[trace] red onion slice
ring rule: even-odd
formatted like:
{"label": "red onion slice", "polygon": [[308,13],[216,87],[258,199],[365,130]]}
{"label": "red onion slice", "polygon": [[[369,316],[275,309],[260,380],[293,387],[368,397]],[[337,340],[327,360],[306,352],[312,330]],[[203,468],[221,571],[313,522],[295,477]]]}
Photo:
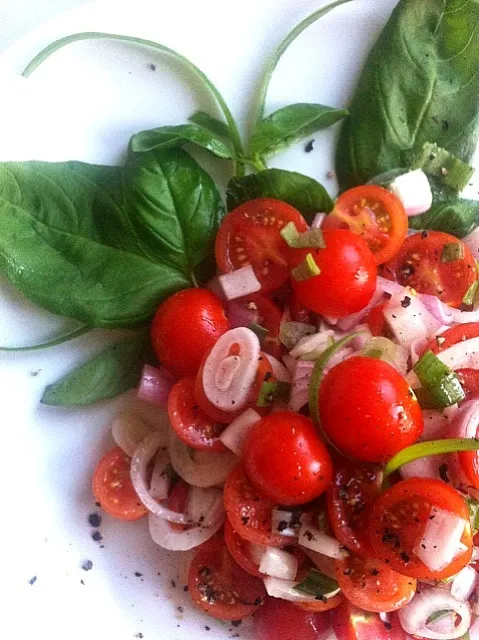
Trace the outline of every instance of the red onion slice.
{"label": "red onion slice", "polygon": [[316,213],[311,224],[311,229],[314,229],[321,228],[328,214],[321,212],[318,213]]}
{"label": "red onion slice", "polygon": [[271,547],[267,547],[260,560],[259,567],[259,571],[265,575],[285,580],[295,580],[298,569],[298,561],[295,556],[281,549]]}
{"label": "red onion slice", "polygon": [[459,342],[452,346],[437,354],[438,358],[453,370],[464,368],[479,368],[479,337]]}
{"label": "red onion slice", "polygon": [[288,406],[289,410],[297,412],[308,402],[308,394],[310,377],[314,368],[314,361],[304,361],[300,360],[295,362],[295,367],[293,375],[292,387]]}
{"label": "red onion slice", "polygon": [[253,426],[255,424],[261,420],[261,416],[252,408],[248,408],[229,425],[225,429],[220,436],[220,440],[224,443],[226,447],[238,456],[242,456],[244,444],[249,432]]}
{"label": "red onion slice", "polygon": [[[400,622],[404,630],[409,634],[433,640],[454,640],[464,635],[470,627],[471,621],[471,611],[470,607],[467,603],[459,602],[447,592],[441,589],[432,588],[417,593],[409,604],[408,604],[398,612]],[[431,630],[427,622],[430,617],[439,611],[453,611],[460,617],[460,622],[455,626],[452,634],[445,635],[443,633]]]}
{"label": "red onion slice", "polygon": [[457,600],[464,602],[468,600],[475,590],[478,582],[478,575],[472,566],[466,566],[455,576],[452,582],[450,594]]}
{"label": "red onion slice", "polygon": [[167,406],[169,392],[176,381],[176,377],[163,367],[158,368],[145,364],[138,389],[138,397],[145,401],[151,402],[163,407]]}
{"label": "red onion slice", "polygon": [[384,316],[398,343],[409,349],[414,342],[420,340],[425,340],[441,327],[443,323],[439,322],[426,308],[416,295],[405,288],[404,292],[394,294],[384,308]]}
{"label": "red onion slice", "polygon": [[277,380],[286,382],[291,383],[291,376],[287,368],[278,360],[273,356],[269,354],[265,353],[266,358],[271,366],[273,375],[275,376]]}
{"label": "red onion slice", "polygon": [[251,265],[249,265],[226,274],[220,275],[218,278],[219,283],[223,291],[224,296],[228,301],[243,297],[259,291],[261,290],[261,284],[257,278]]}
{"label": "red onion slice", "polygon": [[[450,421],[450,425],[445,434],[446,438],[476,438],[477,433],[479,426],[479,400],[470,400],[463,403],[461,407],[457,409]],[[469,493],[475,497],[477,496],[477,492],[470,484],[469,478],[463,471],[460,457],[456,452],[449,455],[449,470],[452,481],[455,486]],[[475,451],[473,454],[479,461],[479,454]]]}
{"label": "red onion slice", "polygon": [[249,308],[243,303],[235,301],[231,301],[227,306],[226,313],[231,328],[244,327],[249,327],[249,325],[258,323],[259,313],[257,308]]}

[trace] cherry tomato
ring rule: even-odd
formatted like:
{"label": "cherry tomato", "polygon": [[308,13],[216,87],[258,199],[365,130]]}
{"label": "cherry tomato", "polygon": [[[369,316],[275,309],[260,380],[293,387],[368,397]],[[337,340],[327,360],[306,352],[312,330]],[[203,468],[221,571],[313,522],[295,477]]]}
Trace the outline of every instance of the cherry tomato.
{"label": "cherry tomato", "polygon": [[323,430],[332,443],[345,455],[366,462],[385,462],[394,454],[415,442],[422,433],[424,426],[422,413],[416,398],[406,381],[394,367],[381,360],[367,357],[352,357],[332,368],[326,375],[319,389],[319,411]]}
{"label": "cherry tomato", "polygon": [[238,620],[250,615],[261,605],[266,594],[263,582],[247,573],[234,561],[221,537],[214,537],[200,547],[189,568],[188,579],[189,594],[194,603],[201,609],[213,617],[222,620]]}
{"label": "cherry tomato", "polygon": [[406,605],[413,597],[416,591],[416,580],[400,574],[381,561],[350,554],[346,559],[336,561],[336,578],[344,596],[354,605],[369,612],[392,612]]}
{"label": "cherry tomato", "polygon": [[[406,238],[398,254],[382,267],[382,275],[403,285],[412,287],[420,293],[436,295],[445,303],[455,307],[459,307],[470,286],[476,281],[477,275],[475,262],[470,250],[466,245],[454,236],[442,232],[433,231],[411,235]],[[443,252],[446,245],[457,245],[463,257],[450,261],[444,261]]]}
{"label": "cherry tomato", "polygon": [[479,369],[465,368],[463,369],[458,369],[456,373],[466,395],[466,399],[479,395]]}
{"label": "cherry tomato", "polygon": [[334,478],[328,487],[326,495],[329,522],[335,536],[340,543],[354,553],[370,557],[373,553],[367,529],[367,524],[370,508],[375,498],[379,495],[381,488],[382,474],[378,468],[364,465],[360,466],[343,459],[335,468]]}
{"label": "cherry tomato", "polygon": [[[175,512],[184,514],[186,511],[189,492],[190,487],[184,480],[180,478],[173,487],[167,501],[167,508]],[[183,531],[189,528],[187,525],[176,523],[169,523],[171,528],[176,530]]]}
{"label": "cherry tomato", "polygon": [[290,545],[292,539],[272,533],[272,511],[275,505],[251,484],[244,472],[242,465],[239,465],[230,475],[225,485],[224,494],[225,509],[229,520],[236,532],[244,539],[253,543],[279,547]]}
{"label": "cherry tomato", "polygon": [[219,299],[208,290],[198,288],[184,290],[173,295],[160,305],[154,317],[151,329],[151,339],[154,350],[159,361],[168,369],[180,377],[196,375],[205,354],[210,351],[215,342],[230,328],[223,306]]}
{"label": "cherry tomato", "polygon": [[218,268],[224,274],[248,265],[251,265],[261,285],[261,292],[266,293],[276,290],[289,279],[288,261],[291,250],[278,232],[289,222],[293,222],[300,233],[307,230],[307,224],[299,212],[289,205],[278,200],[263,198],[249,201],[236,208],[223,219],[216,239],[215,252]]}
{"label": "cherry tomato", "polygon": [[256,323],[269,331],[262,343],[262,350],[272,355],[277,358],[281,356],[281,345],[279,339],[280,324],[282,319],[282,312],[275,303],[265,296],[257,294],[252,295],[233,301],[230,305],[240,305],[257,313],[257,319]]}
{"label": "cherry tomato", "polygon": [[311,419],[291,412],[283,411],[267,416],[253,426],[247,437],[244,448],[244,466],[246,474],[252,483],[271,500],[281,504],[292,505],[304,504],[313,500],[323,493],[332,477],[332,464],[328,451],[321,441]]}
{"label": "cherry tomato", "polygon": [[[310,602],[295,603],[297,607],[305,611],[320,613],[331,611],[339,606],[344,600],[344,594],[340,592],[335,595],[327,599],[322,600],[320,599]],[[299,567],[296,578],[296,582],[301,582],[307,577],[314,565],[308,558],[304,558],[302,563],[300,559]],[[334,573],[332,575],[334,578]]]}
{"label": "cherry tomato", "polygon": [[251,556],[251,545],[254,543],[250,543],[242,538],[234,529],[229,520],[227,519],[225,523],[225,543],[230,553],[239,566],[241,566],[245,571],[251,575],[262,578],[263,574],[259,570],[259,565],[254,562]]}
{"label": "cherry tomato", "polygon": [[[371,541],[377,557],[388,563],[391,568],[407,576],[431,580],[441,580],[456,574],[470,561],[472,554],[472,542],[468,508],[464,499],[454,488],[442,481],[426,478],[414,478],[396,483],[380,496],[373,505],[369,527]],[[465,527],[461,542],[468,548],[441,571],[432,571],[414,554],[413,550],[422,538],[433,507],[450,512],[465,520]]]}
{"label": "cherry tomato", "polygon": [[254,640],[318,640],[330,629],[331,618],[329,613],[316,613],[303,611],[288,601],[267,597],[264,604],[254,615],[255,627]]}
{"label": "cherry tomato", "polygon": [[395,256],[407,235],[408,225],[408,218],[402,202],[393,194],[380,186],[372,185],[364,185],[346,191],[339,197],[332,212],[327,216],[323,225],[324,229],[340,228],[347,229],[363,237],[368,244],[375,257],[376,264],[380,265]]}
{"label": "cherry tomato", "polygon": [[377,269],[374,258],[365,241],[360,237],[345,229],[324,230],[324,238],[327,248],[307,250],[298,250],[293,264],[299,264],[310,253],[320,270],[320,274],[303,281],[292,280],[292,284],[299,303],[321,315],[332,317],[343,317],[362,310],[370,302],[376,287]]}
{"label": "cherry tomato", "polygon": [[461,342],[478,337],[479,337],[479,323],[474,322],[472,323],[464,323],[448,329],[439,335],[431,338],[425,350],[431,350],[435,355]]}
{"label": "cherry tomato", "polygon": [[190,447],[197,450],[220,452],[226,449],[219,437],[224,427],[208,417],[204,411],[200,408],[194,397],[195,378],[184,378],[175,383],[168,397],[168,414],[171,426],[183,442]]}
{"label": "cherry tomato", "polygon": [[351,603],[346,600],[343,604],[333,611],[332,616],[332,626],[338,640],[407,640],[408,637],[394,613],[386,623],[382,622],[378,614],[364,611],[356,607]]}
{"label": "cherry tomato", "polygon": [[372,335],[376,337],[382,336],[387,337],[389,330],[388,324],[384,315],[384,309],[387,303],[381,303],[372,309],[369,313],[366,320],[369,329]]}
{"label": "cherry tomato", "polygon": [[121,448],[115,447],[109,451],[101,458],[94,472],[92,484],[93,493],[96,499],[101,505],[102,509],[110,515],[120,520],[127,521],[138,520],[147,514],[147,510],[139,500],[131,481],[130,472],[131,458],[124,453]]}

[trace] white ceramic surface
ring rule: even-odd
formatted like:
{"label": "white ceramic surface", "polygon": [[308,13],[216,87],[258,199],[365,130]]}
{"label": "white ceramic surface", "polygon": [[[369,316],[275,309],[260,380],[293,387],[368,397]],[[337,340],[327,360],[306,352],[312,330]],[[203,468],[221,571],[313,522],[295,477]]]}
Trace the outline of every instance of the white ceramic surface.
{"label": "white ceramic surface", "polygon": [[[95,509],[89,481],[97,458],[109,446],[108,422],[123,399],[78,411],[42,407],[38,402],[44,387],[119,335],[96,330],[92,334],[46,352],[11,355],[0,353],[0,407],[3,457],[2,466],[3,515],[0,584],[7,589],[1,603],[0,638],[129,640],[141,632],[147,640],[226,639],[238,633],[243,640],[253,639],[247,623],[236,629],[207,618],[192,608],[184,591],[184,559],[156,548],[147,535],[146,521],[125,525],[103,515],[101,545],[93,541],[87,517]],[[181,123],[198,107],[217,114],[212,98],[193,88],[190,76],[175,62],[154,52],[111,42],[78,43],[60,51],[26,81],[18,75],[33,55],[52,40],[76,31],[99,30],[135,35],[165,43],[187,55],[215,81],[246,131],[255,91],[266,60],[290,28],[324,2],[320,0],[246,0],[236,3],[220,0],[130,1],[91,3],[56,18],[29,34],[0,57],[0,160],[36,159],[57,160],[75,159],[107,163],[119,162],[131,133],[154,125]],[[308,29],[286,54],[273,80],[268,100],[268,110],[293,102],[310,101],[346,106],[364,58],[394,4],[395,0],[360,0],[340,8]],[[34,308],[5,283],[0,281],[0,345],[27,344],[52,335],[68,322]],[[313,153],[306,154],[302,143],[272,163],[310,174],[335,189],[325,175],[333,166],[333,131],[317,134]],[[224,183],[227,175],[215,160],[205,162]],[[89,573],[80,568],[87,558],[94,563]]]}

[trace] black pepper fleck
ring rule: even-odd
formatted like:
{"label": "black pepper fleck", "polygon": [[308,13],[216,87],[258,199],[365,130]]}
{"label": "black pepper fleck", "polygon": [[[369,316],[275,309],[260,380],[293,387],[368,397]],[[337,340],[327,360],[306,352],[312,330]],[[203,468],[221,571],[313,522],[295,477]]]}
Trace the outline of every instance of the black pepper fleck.
{"label": "black pepper fleck", "polygon": [[90,525],[94,528],[96,528],[100,527],[102,519],[100,515],[97,513],[90,513],[88,517],[88,521]]}
{"label": "black pepper fleck", "polygon": [[135,577],[142,577],[143,575],[143,574],[137,571],[134,572]]}
{"label": "black pepper fleck", "polygon": [[29,581],[30,586],[31,585],[34,585],[37,580],[37,576],[33,576]]}
{"label": "black pepper fleck", "polygon": [[304,149],[306,153],[309,153],[313,151],[314,145],[315,140],[313,139],[306,144]]}
{"label": "black pepper fleck", "polygon": [[92,561],[90,560],[86,560],[82,565],[81,569],[82,568],[85,571],[89,571],[92,569],[93,565]]}
{"label": "black pepper fleck", "polygon": [[91,534],[92,539],[97,542],[101,541],[103,538],[102,533],[101,535],[100,531],[96,531]]}

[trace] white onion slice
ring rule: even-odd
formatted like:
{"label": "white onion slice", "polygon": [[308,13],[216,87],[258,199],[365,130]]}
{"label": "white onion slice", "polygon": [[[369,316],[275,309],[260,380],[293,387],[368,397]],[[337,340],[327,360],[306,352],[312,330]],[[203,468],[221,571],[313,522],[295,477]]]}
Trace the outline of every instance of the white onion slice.
{"label": "white onion slice", "polygon": [[298,559],[293,555],[283,550],[271,547],[269,547],[264,551],[259,564],[259,571],[265,575],[285,580],[295,580],[298,568]]}
{"label": "white onion slice", "polygon": [[422,537],[413,550],[414,554],[432,571],[440,571],[450,564],[456,557],[462,553],[464,549],[461,540],[466,525],[466,521],[452,513],[433,506]]}
{"label": "white onion slice", "polygon": [[417,478],[425,478],[442,479],[440,471],[441,467],[448,464],[449,460],[448,455],[434,455],[432,456],[427,456],[408,463],[402,466],[400,470],[401,477],[404,479]]}
{"label": "white onion slice", "polygon": [[261,288],[261,284],[257,278],[251,265],[249,265],[226,274],[220,275],[218,278],[219,283],[223,291],[224,296],[228,301],[243,297],[259,291]]}
{"label": "white onion slice", "polygon": [[[425,340],[438,329],[442,325],[426,308],[416,295],[407,289],[398,294],[394,294],[384,308],[383,312],[387,322],[399,344],[409,349],[414,342],[418,340]],[[402,306],[407,303],[408,306]]]}
{"label": "white onion slice", "polygon": [[273,356],[269,354],[265,353],[266,358],[271,366],[273,375],[275,376],[277,380],[286,382],[291,383],[291,375],[288,370],[278,359]]}
{"label": "white onion slice", "polygon": [[344,554],[342,553],[340,543],[334,538],[326,534],[315,527],[308,524],[303,524],[300,530],[299,535],[298,543],[302,546],[334,559],[342,559]]}
{"label": "white onion slice", "polygon": [[[266,577],[264,580],[264,585],[269,596],[286,600],[293,602],[317,602],[317,598],[315,596],[306,594],[296,590],[295,588],[299,583],[294,581],[284,580],[272,577]],[[339,588],[333,592],[324,595],[325,598],[331,598],[339,592]]]}
{"label": "white onion slice", "polygon": [[[459,602],[447,592],[440,589],[431,588],[416,594],[409,604],[398,611],[399,619],[404,630],[409,634],[433,640],[454,640],[464,635],[470,627],[471,621],[471,610],[467,603]],[[431,630],[427,624],[427,621],[431,615],[439,611],[454,611],[460,618],[460,622],[454,628],[452,635],[447,635]]]}
{"label": "white onion slice", "polygon": [[295,362],[295,367],[293,373],[293,378],[291,392],[288,407],[291,411],[298,412],[308,401],[309,383],[312,372],[314,368],[314,361],[304,361],[300,360]]}
{"label": "white onion slice", "polygon": [[131,477],[133,486],[140,500],[147,509],[155,515],[171,522],[183,524],[189,523],[189,519],[186,515],[172,511],[165,507],[151,496],[147,478],[147,473],[149,464],[157,452],[163,440],[163,436],[160,432],[154,431],[138,446],[132,458],[131,465]]}
{"label": "white onion slice", "polygon": [[186,508],[186,513],[192,522],[196,524],[208,527],[215,523],[218,517],[218,511],[223,512],[220,505],[223,495],[221,490],[215,487],[205,488],[190,486],[188,493]]}
{"label": "white onion slice", "polygon": [[303,551],[309,558],[313,563],[318,570],[323,574],[331,578],[336,579],[336,564],[335,559],[324,555],[315,551],[303,547]]}
{"label": "white onion slice", "polygon": [[260,352],[260,344],[257,335],[249,329],[242,327],[238,327],[223,334],[216,343],[205,361],[203,373],[203,388],[208,399],[213,405],[226,412],[234,412],[243,408],[248,401],[251,388],[256,374]]}
{"label": "white onion slice", "polygon": [[433,196],[428,178],[422,169],[417,169],[396,177],[388,188],[402,203],[408,216],[414,216],[426,212],[431,208],[433,200]]}
{"label": "white onion slice", "polygon": [[249,432],[253,426],[255,424],[261,420],[261,416],[252,408],[248,408],[229,425],[225,429],[221,434],[219,439],[223,442],[225,446],[238,456],[242,456],[244,444]]}
{"label": "white onion slice", "polygon": [[157,501],[163,501],[167,499],[170,492],[172,482],[170,476],[167,472],[167,466],[169,463],[169,457],[168,452],[165,448],[160,448],[156,455],[150,482],[150,488],[149,492],[152,498]]}
{"label": "white onion slice", "polygon": [[130,411],[126,411],[119,414],[115,419],[112,424],[111,430],[114,441],[128,456],[132,456],[140,443],[154,430],[141,418],[135,413]]}
{"label": "white onion slice", "polygon": [[478,581],[478,575],[472,566],[465,566],[454,578],[451,585],[451,594],[456,600],[464,602],[468,600],[474,591]]}
{"label": "white onion slice", "polygon": [[334,336],[334,330],[326,330],[321,333],[317,333],[300,339],[294,348],[290,351],[290,355],[297,358],[313,353],[317,354],[319,356],[329,345],[331,340]]}
{"label": "white onion slice", "polygon": [[232,452],[228,451],[219,453],[211,452],[203,452],[191,450],[180,440],[171,429],[168,447],[172,466],[175,470],[187,483],[198,487],[205,488],[220,485],[225,482],[228,476],[237,464],[238,459]]}
{"label": "white onion slice", "polygon": [[299,530],[301,525],[298,512],[293,511],[278,507],[272,509],[272,532],[288,537],[297,538],[299,534]]}
{"label": "white onion slice", "polygon": [[423,410],[424,430],[419,439],[420,442],[435,440],[444,438],[449,425],[448,418],[439,411],[435,410]]}

